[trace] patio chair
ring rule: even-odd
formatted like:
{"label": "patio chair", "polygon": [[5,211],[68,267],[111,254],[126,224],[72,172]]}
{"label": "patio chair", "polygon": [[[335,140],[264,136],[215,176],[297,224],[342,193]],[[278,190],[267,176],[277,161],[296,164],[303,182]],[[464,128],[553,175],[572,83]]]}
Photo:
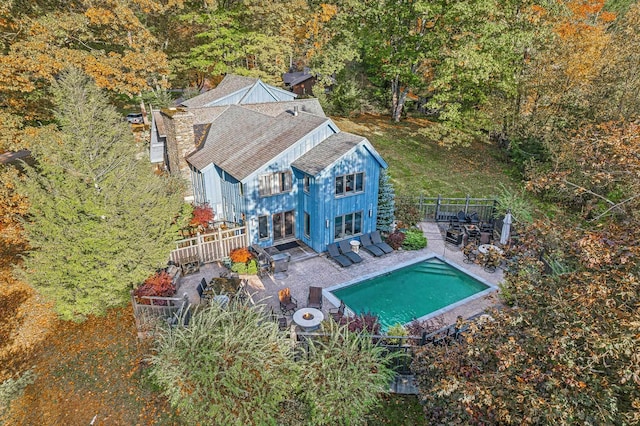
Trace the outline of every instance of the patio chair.
{"label": "patio chair", "polygon": [[200,299],[201,304],[203,302],[208,303],[208,302],[210,299],[209,294],[205,293],[205,289],[202,284],[201,282],[197,285],[196,289]]}
{"label": "patio chair", "polygon": [[363,260],[361,256],[353,251],[351,248],[350,242],[347,240],[341,240],[338,244],[341,253],[346,256],[354,263],[359,263]]}
{"label": "patio chair", "polygon": [[327,248],[329,256],[343,267],[351,266],[353,263],[349,258],[340,253],[337,243],[327,244]]}
{"label": "patio chair", "polygon": [[491,233],[487,232],[480,232],[479,244],[490,244],[492,239],[491,238]]}
{"label": "patio chair", "polygon": [[340,307],[336,308],[329,309],[328,313],[329,313],[334,321],[339,322],[344,315],[346,306],[343,301],[341,301],[339,306]]}
{"label": "patio chair", "polygon": [[478,225],[479,223],[480,222],[478,213],[474,211],[467,217],[467,222],[471,223],[472,224]]}
{"label": "patio chair", "polygon": [[189,325],[190,320],[191,316],[191,305],[187,301],[183,301],[180,306],[179,310],[170,317],[166,319],[167,324],[171,327],[175,327],[180,325],[185,327]]}
{"label": "patio chair", "polygon": [[283,316],[282,316],[277,319],[278,327],[280,331],[284,331],[288,329],[289,326],[287,318]]}
{"label": "patio chair", "polygon": [[309,292],[307,304],[307,307],[322,310],[322,288],[318,287],[310,286],[309,288]]}
{"label": "patio chair", "polygon": [[373,243],[387,254],[393,252],[393,248],[389,245],[383,241],[379,231],[376,230],[370,234]]}
{"label": "patio chair", "polygon": [[467,222],[467,216],[465,212],[461,210],[461,211],[458,212],[457,215],[458,222],[462,224]]}
{"label": "patio chair", "polygon": [[283,315],[289,315],[293,313],[297,308],[297,303],[296,299],[292,297],[290,293],[290,289],[288,287],[279,291],[278,293],[280,305],[280,309]]}
{"label": "patio chair", "polygon": [[376,246],[371,240],[370,234],[363,234],[360,238],[363,249],[364,249],[374,256],[379,257],[379,256],[383,256],[385,253],[382,249]]}

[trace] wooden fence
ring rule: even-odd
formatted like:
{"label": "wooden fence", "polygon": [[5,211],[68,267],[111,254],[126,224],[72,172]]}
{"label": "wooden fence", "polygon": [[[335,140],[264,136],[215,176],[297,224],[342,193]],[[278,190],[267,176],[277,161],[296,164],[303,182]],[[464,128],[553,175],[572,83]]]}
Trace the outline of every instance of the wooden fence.
{"label": "wooden fence", "polygon": [[219,228],[215,231],[203,234],[198,233],[195,237],[180,240],[176,242],[176,248],[170,254],[170,260],[179,265],[183,259],[187,259],[198,258],[201,263],[208,263],[220,261],[229,256],[230,252],[234,249],[241,247],[246,247],[250,245],[249,241],[248,226],[243,226],[224,229]]}
{"label": "wooden fence", "polygon": [[468,196],[464,198],[445,198],[440,195],[436,197],[427,197],[423,195],[416,196],[400,196],[396,197],[396,208],[402,204],[409,204],[415,206],[418,210],[423,221],[447,222],[457,217],[458,212],[461,211],[467,214],[477,213],[480,221],[485,222],[493,221],[497,205],[497,200],[493,199],[477,198],[472,198]]}
{"label": "wooden fence", "polygon": [[[189,306],[189,301],[186,293],[181,297],[166,297],[144,296],[139,298],[134,295],[132,290],[131,295],[132,304],[136,326],[138,331],[138,337],[142,338],[152,334],[159,322],[174,318],[184,309]],[[142,303],[143,301],[149,303]]]}

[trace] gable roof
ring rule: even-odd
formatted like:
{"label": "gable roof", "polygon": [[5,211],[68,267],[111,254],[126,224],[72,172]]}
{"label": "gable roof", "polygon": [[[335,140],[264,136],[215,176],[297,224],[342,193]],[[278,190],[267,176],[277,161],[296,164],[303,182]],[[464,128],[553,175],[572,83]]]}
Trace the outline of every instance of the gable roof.
{"label": "gable roof", "polygon": [[234,75],[226,75],[222,81],[213,89],[182,102],[182,105],[189,107],[201,107],[216,100],[223,98],[243,89],[253,86],[258,79]]}
{"label": "gable roof", "polygon": [[243,107],[231,105],[212,122],[206,140],[202,146],[187,157],[187,161],[198,169],[202,169],[212,163],[239,180],[242,180],[270,162],[281,153],[316,128],[330,121],[325,117],[321,117],[305,113],[300,113],[296,116],[288,112],[284,112],[274,117],[251,110]]}
{"label": "gable roof", "polygon": [[[235,104],[242,104],[247,103],[253,93],[259,90],[271,98],[269,101],[264,100],[260,102],[276,102],[293,99],[297,96],[290,92],[280,88],[266,84],[259,79],[234,75],[226,75],[216,88],[210,90],[202,94],[182,102],[182,105],[190,108],[207,107]],[[235,95],[240,96],[239,100],[237,97],[231,98]]]}
{"label": "gable roof", "polygon": [[[245,109],[258,112],[274,117],[285,112],[293,113],[294,107],[298,107],[299,112],[305,112],[325,118],[325,114],[318,100],[314,98],[308,98],[306,99],[296,99],[289,101],[273,102],[241,105]],[[222,113],[226,111],[229,105],[215,106],[195,108],[188,108],[194,115],[194,124],[201,124],[210,123],[217,119]]]}
{"label": "gable roof", "polygon": [[357,146],[363,144],[376,160],[386,169],[387,165],[366,138],[346,132],[339,132],[326,139],[293,162],[292,166],[301,171],[312,176],[316,176],[321,172],[332,165],[342,157]]}

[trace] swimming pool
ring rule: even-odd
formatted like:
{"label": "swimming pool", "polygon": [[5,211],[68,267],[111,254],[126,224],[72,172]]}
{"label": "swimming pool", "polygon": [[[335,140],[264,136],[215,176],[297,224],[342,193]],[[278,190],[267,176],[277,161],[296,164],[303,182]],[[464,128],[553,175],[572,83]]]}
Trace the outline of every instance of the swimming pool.
{"label": "swimming pool", "polygon": [[493,291],[493,287],[438,256],[432,256],[417,262],[356,282],[346,283],[326,289],[338,300],[342,300],[353,313],[371,312],[378,315],[383,329],[398,323],[405,324],[417,319],[424,320],[441,314],[455,307]]}

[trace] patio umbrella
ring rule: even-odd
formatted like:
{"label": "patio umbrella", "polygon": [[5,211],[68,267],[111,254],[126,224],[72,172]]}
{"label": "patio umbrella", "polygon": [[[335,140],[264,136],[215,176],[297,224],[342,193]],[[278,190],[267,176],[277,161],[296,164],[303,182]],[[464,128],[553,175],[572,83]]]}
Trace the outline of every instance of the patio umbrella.
{"label": "patio umbrella", "polygon": [[510,232],[510,228],[512,221],[512,217],[510,211],[507,211],[507,212],[503,220],[503,225],[501,234],[500,239],[500,244],[504,245],[507,243],[509,236]]}

